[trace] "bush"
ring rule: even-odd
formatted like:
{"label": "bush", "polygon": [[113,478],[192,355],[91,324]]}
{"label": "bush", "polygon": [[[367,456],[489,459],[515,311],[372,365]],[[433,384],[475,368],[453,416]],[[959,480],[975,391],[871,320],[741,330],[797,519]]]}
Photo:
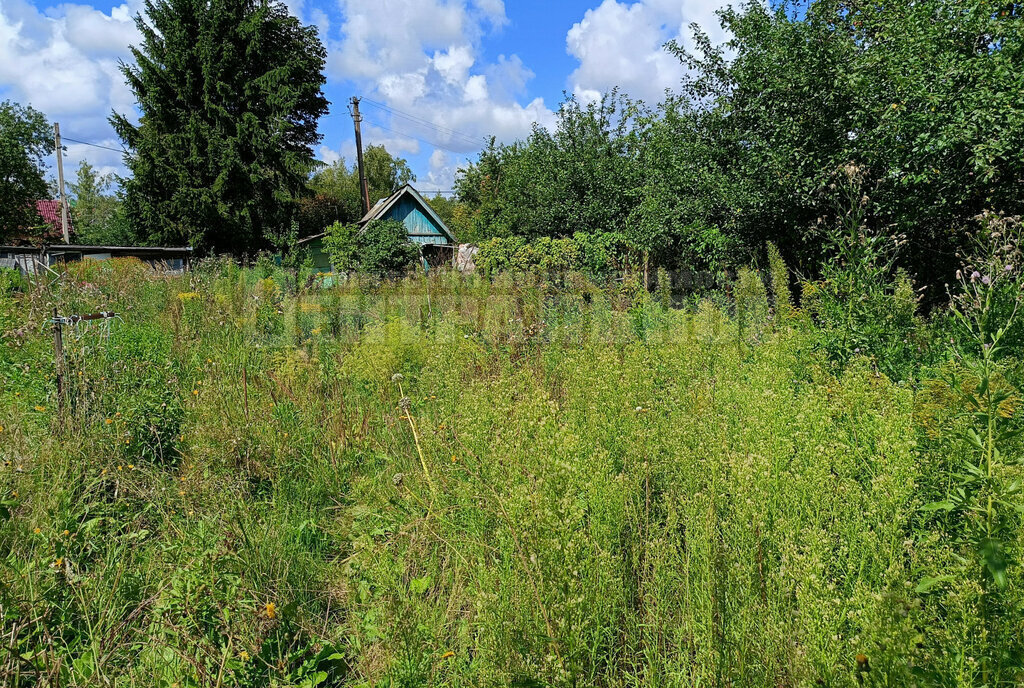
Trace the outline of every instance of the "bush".
{"label": "bush", "polygon": [[344,272],[356,270],[382,276],[402,274],[417,262],[420,247],[409,241],[407,229],[402,222],[395,220],[373,220],[360,230],[357,225],[336,223],[329,227],[324,242],[324,249],[328,254],[335,269]]}
{"label": "bush", "polygon": [[571,238],[554,239],[547,237],[541,237],[531,242],[520,236],[493,238],[482,243],[475,261],[478,268],[487,274],[501,271],[522,272],[581,272],[593,276],[603,276],[615,269],[620,269],[626,264],[629,252],[625,239],[621,235],[613,233],[603,233],[593,234],[578,232]]}

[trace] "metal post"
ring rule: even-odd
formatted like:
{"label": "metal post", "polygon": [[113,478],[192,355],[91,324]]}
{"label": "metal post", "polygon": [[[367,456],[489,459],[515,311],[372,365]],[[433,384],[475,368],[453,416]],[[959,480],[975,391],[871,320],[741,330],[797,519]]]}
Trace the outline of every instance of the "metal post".
{"label": "metal post", "polygon": [[64,413],[64,362],[61,321],[58,315],[57,308],[53,308],[53,329],[57,395],[58,415],[59,422],[63,425]]}

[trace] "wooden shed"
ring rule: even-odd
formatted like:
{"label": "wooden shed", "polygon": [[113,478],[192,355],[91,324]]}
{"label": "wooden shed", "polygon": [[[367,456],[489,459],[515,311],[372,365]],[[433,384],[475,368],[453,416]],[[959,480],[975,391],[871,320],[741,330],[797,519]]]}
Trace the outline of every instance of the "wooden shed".
{"label": "wooden shed", "polygon": [[[419,192],[410,185],[406,184],[388,197],[378,201],[359,222],[360,227],[364,227],[370,222],[376,220],[397,220],[405,225],[409,241],[418,245],[425,268],[445,263],[452,264],[459,244],[450,230]],[[308,248],[317,269],[325,272],[331,270],[329,259],[323,250],[322,240],[325,232],[302,240],[298,243]]]}

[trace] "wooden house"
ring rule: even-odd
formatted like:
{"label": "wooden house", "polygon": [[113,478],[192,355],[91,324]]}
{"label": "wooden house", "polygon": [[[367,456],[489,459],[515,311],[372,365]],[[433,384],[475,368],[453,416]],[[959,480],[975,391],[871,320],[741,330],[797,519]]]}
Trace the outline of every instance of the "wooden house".
{"label": "wooden house", "polygon": [[[409,241],[419,246],[424,269],[437,265],[453,263],[458,244],[453,234],[421,194],[410,185],[406,184],[390,196],[377,202],[359,222],[361,229],[374,220],[397,220],[405,225]],[[298,243],[307,247],[317,270],[327,272],[332,270],[329,258],[324,251],[322,241],[326,234],[322,233],[302,240]]]}

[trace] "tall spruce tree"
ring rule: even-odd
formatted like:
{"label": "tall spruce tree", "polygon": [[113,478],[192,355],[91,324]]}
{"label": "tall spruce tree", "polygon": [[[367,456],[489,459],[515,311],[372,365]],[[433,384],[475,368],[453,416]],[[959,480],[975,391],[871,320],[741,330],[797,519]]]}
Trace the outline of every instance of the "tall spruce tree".
{"label": "tall spruce tree", "polygon": [[263,0],[145,0],[145,14],[135,18],[144,40],[132,49],[135,65],[123,64],[121,69],[138,102],[141,116],[138,126],[116,112],[110,121],[131,152],[125,160],[133,175],[125,184],[125,209],[138,241],[154,244],[190,244],[205,252],[249,253],[281,242],[290,225],[295,198],[304,187],[313,163],[312,147],[321,140],[316,122],[329,106],[322,92],[326,52],[314,27],[301,25],[282,4]]}

